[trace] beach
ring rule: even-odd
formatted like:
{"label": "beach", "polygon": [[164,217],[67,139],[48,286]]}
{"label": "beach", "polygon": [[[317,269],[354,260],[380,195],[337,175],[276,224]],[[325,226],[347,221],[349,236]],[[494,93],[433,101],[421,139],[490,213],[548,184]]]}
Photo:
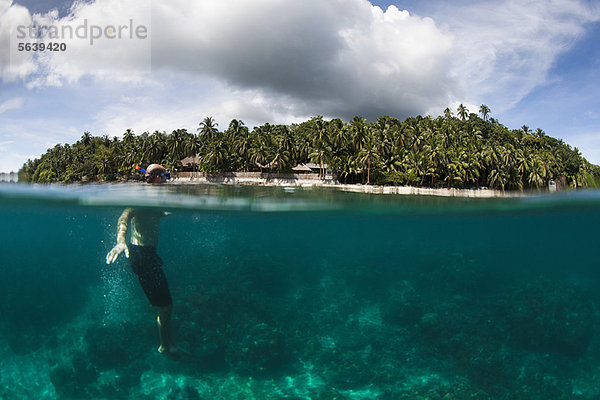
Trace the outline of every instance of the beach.
{"label": "beach", "polygon": [[345,184],[341,183],[331,175],[326,175],[323,179],[317,174],[287,174],[252,172],[238,172],[211,174],[198,172],[194,173],[185,172],[177,174],[172,181],[179,184],[192,183],[212,183],[238,185],[281,186],[304,187],[329,187],[344,191],[359,193],[380,194],[421,195],[448,197],[483,198],[497,198],[504,197],[509,198],[526,196],[526,192],[512,191],[506,191],[484,188],[465,189],[453,188],[434,188],[407,186],[389,186],[358,184]]}

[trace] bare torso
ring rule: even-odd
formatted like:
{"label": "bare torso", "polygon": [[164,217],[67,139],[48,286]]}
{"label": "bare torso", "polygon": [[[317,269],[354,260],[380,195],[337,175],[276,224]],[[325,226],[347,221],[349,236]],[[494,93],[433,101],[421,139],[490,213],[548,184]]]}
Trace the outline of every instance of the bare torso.
{"label": "bare torso", "polygon": [[149,211],[143,211],[135,210],[131,219],[131,233],[130,242],[135,245],[142,246],[152,246],[156,247],[158,242],[159,225],[160,219],[164,214],[163,212]]}

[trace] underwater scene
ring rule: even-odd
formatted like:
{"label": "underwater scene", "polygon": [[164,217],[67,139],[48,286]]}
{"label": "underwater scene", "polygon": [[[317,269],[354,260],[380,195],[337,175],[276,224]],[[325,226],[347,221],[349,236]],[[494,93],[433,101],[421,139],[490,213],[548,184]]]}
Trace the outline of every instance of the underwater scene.
{"label": "underwater scene", "polygon": [[[600,191],[585,191],[490,199],[355,194],[328,188],[118,184],[33,186],[0,183],[0,399],[157,399],[180,400],[219,399],[378,399],[600,399],[600,265],[599,261]],[[161,214],[156,247],[172,298],[172,340],[180,351],[176,358],[161,353],[156,307],[151,306],[125,253],[107,265],[107,255],[118,241],[119,219],[125,209]]]}

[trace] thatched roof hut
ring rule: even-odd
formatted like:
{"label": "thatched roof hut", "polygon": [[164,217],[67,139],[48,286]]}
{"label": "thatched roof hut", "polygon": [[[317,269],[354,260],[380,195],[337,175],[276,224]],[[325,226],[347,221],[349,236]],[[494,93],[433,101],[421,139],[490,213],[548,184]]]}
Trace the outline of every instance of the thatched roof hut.
{"label": "thatched roof hut", "polygon": [[301,163],[291,169],[296,173],[311,173],[312,171],[312,169],[306,165]]}
{"label": "thatched roof hut", "polygon": [[195,156],[190,156],[185,158],[180,161],[183,167],[192,169],[198,166],[199,164],[199,156],[197,155]]}

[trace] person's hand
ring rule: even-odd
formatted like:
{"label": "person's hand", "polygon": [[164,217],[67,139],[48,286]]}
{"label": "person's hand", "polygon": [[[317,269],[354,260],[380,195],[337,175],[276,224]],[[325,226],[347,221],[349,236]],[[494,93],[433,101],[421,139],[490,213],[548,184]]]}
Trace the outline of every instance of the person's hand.
{"label": "person's hand", "polygon": [[124,252],[126,257],[129,258],[129,250],[126,244],[124,243],[117,243],[110,251],[107,255],[106,258],[106,264],[110,264],[116,261],[120,254]]}

